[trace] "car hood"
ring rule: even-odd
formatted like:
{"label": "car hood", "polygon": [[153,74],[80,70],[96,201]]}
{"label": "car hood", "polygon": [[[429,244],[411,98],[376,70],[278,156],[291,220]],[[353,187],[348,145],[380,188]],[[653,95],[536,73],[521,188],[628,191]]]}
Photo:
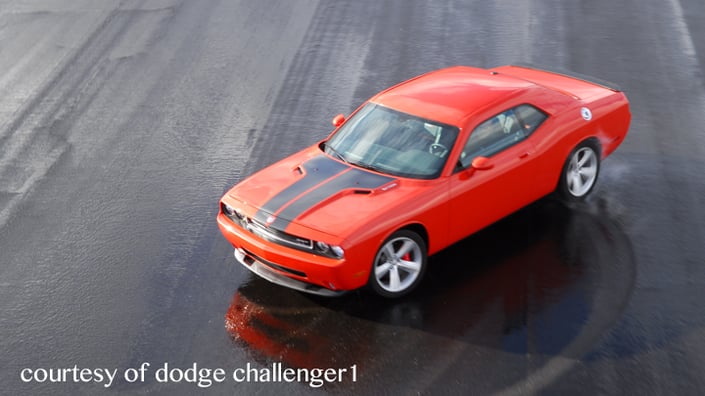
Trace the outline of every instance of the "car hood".
{"label": "car hood", "polygon": [[333,159],[324,154],[316,147],[294,155],[258,172],[231,189],[228,195],[248,206],[247,215],[272,228],[282,231],[298,234],[295,230],[301,227],[341,238],[375,214],[382,212],[399,200],[403,195],[400,180],[394,177],[365,170]]}

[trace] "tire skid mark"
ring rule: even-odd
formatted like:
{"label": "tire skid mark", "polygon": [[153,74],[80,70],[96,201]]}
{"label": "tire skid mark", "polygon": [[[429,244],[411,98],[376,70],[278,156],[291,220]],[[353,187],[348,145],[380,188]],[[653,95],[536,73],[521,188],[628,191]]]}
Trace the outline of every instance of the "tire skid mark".
{"label": "tire skid mark", "polygon": [[[272,112],[264,127],[265,133],[258,134],[252,152],[252,160],[248,162],[243,177],[275,160],[271,155],[256,155],[260,153],[276,152],[279,158],[305,147],[326,136],[331,130],[329,120],[336,114],[352,110],[361,103],[354,101],[354,92],[363,76],[365,63],[371,42],[372,30],[349,23],[331,23],[331,21],[345,21],[347,16],[359,13],[356,7],[366,7],[362,5],[323,2],[319,5],[311,25],[306,33],[301,47],[288,70],[283,84],[276,97]],[[320,48],[330,48],[326,56],[319,56]],[[322,92],[320,86],[331,87]]]}
{"label": "tire skid mark", "polygon": [[153,10],[123,9],[119,8],[113,9],[77,49],[58,62],[54,70],[49,74],[54,76],[29,100],[0,136],[0,192],[6,197],[0,210],[0,228],[4,227],[22,201],[70,149],[70,144],[67,139],[75,119],[83,112],[122,59],[130,56],[123,56],[113,59],[110,55],[129,34],[132,26],[140,21],[140,16],[157,12],[168,15],[174,12],[172,8]]}
{"label": "tire skid mark", "polygon": [[[679,46],[682,50],[683,55],[687,62],[684,66],[687,70],[689,75],[695,80],[700,87],[701,91],[705,90],[705,77],[702,70],[693,36],[686,20],[684,10],[680,0],[668,0],[668,4],[672,9],[675,28],[674,36],[678,36]],[[700,102],[705,102],[702,96]]]}

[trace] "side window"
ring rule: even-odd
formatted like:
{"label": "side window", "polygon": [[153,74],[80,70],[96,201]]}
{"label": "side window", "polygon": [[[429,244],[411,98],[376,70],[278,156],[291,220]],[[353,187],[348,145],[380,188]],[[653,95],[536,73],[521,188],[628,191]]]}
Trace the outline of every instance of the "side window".
{"label": "side window", "polygon": [[473,130],[461,154],[458,168],[463,169],[469,167],[473,159],[479,156],[489,157],[523,140],[533,132],[546,118],[545,114],[531,105],[525,104],[505,111],[483,122]]}
{"label": "side window", "polygon": [[523,104],[515,108],[514,111],[525,132],[526,136],[532,133],[535,129],[539,127],[547,117],[545,113],[532,106],[527,104]]}

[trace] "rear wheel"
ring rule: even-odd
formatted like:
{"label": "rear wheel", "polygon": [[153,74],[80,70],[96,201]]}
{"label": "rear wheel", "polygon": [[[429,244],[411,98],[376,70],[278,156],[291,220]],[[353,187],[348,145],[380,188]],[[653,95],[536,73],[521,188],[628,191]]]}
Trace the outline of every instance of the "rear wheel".
{"label": "rear wheel", "polygon": [[568,201],[576,201],[584,199],[592,190],[597,180],[599,174],[600,160],[596,144],[590,141],[586,141],[577,146],[570,154],[564,165],[558,188],[558,192],[562,198]]}
{"label": "rear wheel", "polygon": [[371,288],[379,295],[390,298],[396,298],[406,295],[416,287],[424,275],[427,263],[427,249],[424,240],[415,232],[408,230],[399,230],[393,234],[382,244],[375,257],[368,282]]}

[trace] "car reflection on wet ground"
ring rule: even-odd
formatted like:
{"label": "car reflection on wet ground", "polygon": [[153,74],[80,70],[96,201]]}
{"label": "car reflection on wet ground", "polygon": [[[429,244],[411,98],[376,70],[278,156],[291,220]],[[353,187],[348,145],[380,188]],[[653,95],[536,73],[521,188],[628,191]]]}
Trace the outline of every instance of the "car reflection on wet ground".
{"label": "car reflection on wet ground", "polygon": [[[472,370],[473,378],[487,378],[484,391],[527,391],[546,383],[567,369],[591,348],[596,340],[616,322],[629,299],[634,285],[635,269],[630,242],[617,224],[599,213],[599,202],[570,209],[550,199],[545,199],[432,257],[427,278],[417,291],[407,298],[394,301],[384,300],[365,292],[353,292],[336,299],[326,299],[290,291],[253,277],[238,289],[225,316],[225,325],[238,348],[244,346],[259,363],[281,362],[290,367],[298,368],[358,366],[361,373],[359,388],[372,387],[386,376],[417,389],[444,382],[441,377],[451,375],[455,380],[446,385],[462,389],[463,384],[457,384],[463,370]],[[478,375],[478,370],[486,371],[486,376]],[[497,370],[504,372],[498,381]]]}

